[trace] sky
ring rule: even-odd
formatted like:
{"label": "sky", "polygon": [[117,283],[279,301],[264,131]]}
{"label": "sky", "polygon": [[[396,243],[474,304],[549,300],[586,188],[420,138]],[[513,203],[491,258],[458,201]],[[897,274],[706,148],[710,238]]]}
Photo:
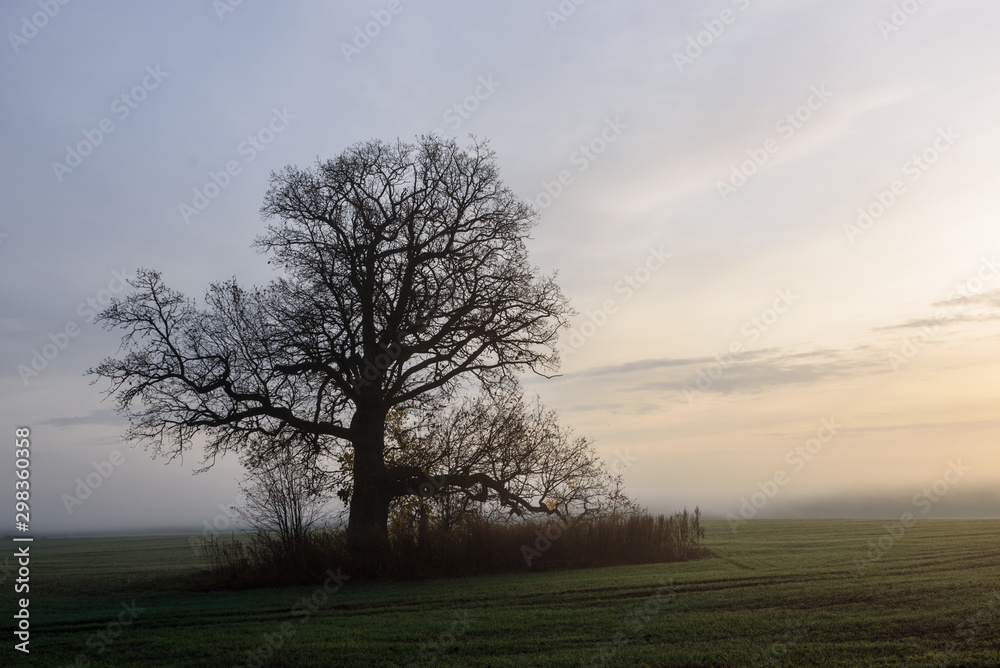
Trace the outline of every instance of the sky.
{"label": "sky", "polygon": [[[658,513],[699,506],[707,517],[741,519],[771,517],[1000,517],[1000,337],[1000,204],[995,193],[1000,170],[1000,43],[994,38],[1000,5],[962,0],[720,0],[674,3],[585,0],[286,2],[183,0],[159,3],[11,0],[0,9],[1,46],[0,283],[1,423],[31,429],[32,530],[40,535],[180,530],[231,525],[223,510],[238,501],[239,463],[224,459],[202,474],[197,450],[169,463],[120,438],[126,426],[84,371],[117,350],[117,336],[94,325],[94,315],[139,267],[158,268],[170,286],[199,298],[211,282],[236,277],[245,285],[264,284],[275,274],[250,243],[264,228],[259,211],[270,173],[290,164],[304,167],[367,139],[408,140],[429,132],[490,140],[506,184],[540,210],[528,249],[541,274],[553,273],[578,314],[561,340],[563,363],[559,378],[525,378],[525,385],[594,445],[642,503]],[[13,473],[0,478],[0,498],[13,498]]]}

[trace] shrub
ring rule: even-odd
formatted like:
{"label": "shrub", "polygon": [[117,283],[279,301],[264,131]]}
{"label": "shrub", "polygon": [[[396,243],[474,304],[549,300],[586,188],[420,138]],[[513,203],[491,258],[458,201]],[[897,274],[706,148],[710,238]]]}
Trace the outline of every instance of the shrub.
{"label": "shrub", "polygon": [[355,578],[402,579],[475,575],[679,561],[697,558],[708,552],[698,544],[704,536],[699,509],[690,514],[686,510],[671,516],[653,516],[645,512],[600,518],[500,523],[471,519],[452,529],[397,525],[387,541],[373,541],[365,547],[348,549],[344,531],[324,529],[306,532],[296,544],[290,545],[274,533],[261,532],[227,542],[212,540],[205,547],[211,570],[221,584],[249,586],[309,583],[321,580],[325,571],[339,569]]}

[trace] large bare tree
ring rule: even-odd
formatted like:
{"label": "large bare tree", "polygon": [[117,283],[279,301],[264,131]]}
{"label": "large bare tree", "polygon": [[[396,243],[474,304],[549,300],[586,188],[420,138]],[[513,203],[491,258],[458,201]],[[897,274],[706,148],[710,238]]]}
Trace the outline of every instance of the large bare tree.
{"label": "large bare tree", "polygon": [[[291,449],[306,463],[338,462],[351,468],[349,528],[352,535],[384,535],[391,500],[410,493],[426,470],[386,457],[386,419],[391,410],[421,411],[429,401],[445,402],[461,388],[494,386],[527,371],[545,375],[557,369],[556,340],[571,311],[552,276],[543,276],[529,263],[525,243],[537,214],[502,183],[491,148],[475,139],[467,148],[432,135],[415,143],[371,141],[353,146],[338,157],[306,169],[289,167],[273,175],[261,212],[271,223],[256,243],[282,274],[265,287],[243,289],[233,280],[211,285],[202,307],[166,285],[157,271],[141,270],[132,285],[135,290],[100,314],[106,328],[124,330],[120,355],[106,359],[90,372],[110,380],[108,391],[131,421],[128,437],[146,441],[158,453],[176,457],[189,447],[196,432],[206,434],[206,465],[230,450],[262,461]],[[476,467],[475,475],[448,475],[447,486],[492,492],[507,505],[535,511],[543,501],[505,487],[512,479],[490,474],[489,467]]]}

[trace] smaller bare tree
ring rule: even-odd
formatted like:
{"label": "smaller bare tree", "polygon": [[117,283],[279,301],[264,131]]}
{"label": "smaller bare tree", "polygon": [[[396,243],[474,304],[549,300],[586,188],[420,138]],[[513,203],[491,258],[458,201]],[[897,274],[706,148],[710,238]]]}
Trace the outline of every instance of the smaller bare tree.
{"label": "smaller bare tree", "polygon": [[[484,388],[482,392],[442,406],[432,405],[429,410],[415,411],[407,419],[399,412],[388,421],[386,458],[397,470],[409,472],[407,493],[400,496],[395,507],[415,512],[422,525],[433,515],[442,528],[453,526],[472,516],[495,523],[527,518],[533,515],[583,518],[626,515],[639,509],[624,492],[622,474],[609,472],[595,450],[591,439],[574,436],[571,430],[561,425],[555,412],[545,408],[538,399],[527,401],[517,382],[509,381]],[[433,514],[427,502],[433,502]]]}
{"label": "smaller bare tree", "polygon": [[325,508],[327,498],[324,476],[297,456],[287,451],[273,460],[251,462],[243,461],[249,470],[239,486],[246,500],[241,512],[244,521],[256,532],[256,546],[296,561],[308,543],[309,533],[327,519]]}

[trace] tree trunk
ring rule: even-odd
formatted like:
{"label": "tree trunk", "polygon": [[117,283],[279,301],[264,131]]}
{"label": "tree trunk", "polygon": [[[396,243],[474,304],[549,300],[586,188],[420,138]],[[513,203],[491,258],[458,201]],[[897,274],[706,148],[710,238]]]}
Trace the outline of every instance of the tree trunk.
{"label": "tree trunk", "polygon": [[359,406],[352,421],[351,428],[355,433],[354,440],[353,489],[351,498],[348,529],[349,540],[355,545],[386,541],[388,533],[387,529],[389,506],[392,499],[389,490],[389,480],[384,459],[384,435],[386,412],[381,410],[363,409]]}

